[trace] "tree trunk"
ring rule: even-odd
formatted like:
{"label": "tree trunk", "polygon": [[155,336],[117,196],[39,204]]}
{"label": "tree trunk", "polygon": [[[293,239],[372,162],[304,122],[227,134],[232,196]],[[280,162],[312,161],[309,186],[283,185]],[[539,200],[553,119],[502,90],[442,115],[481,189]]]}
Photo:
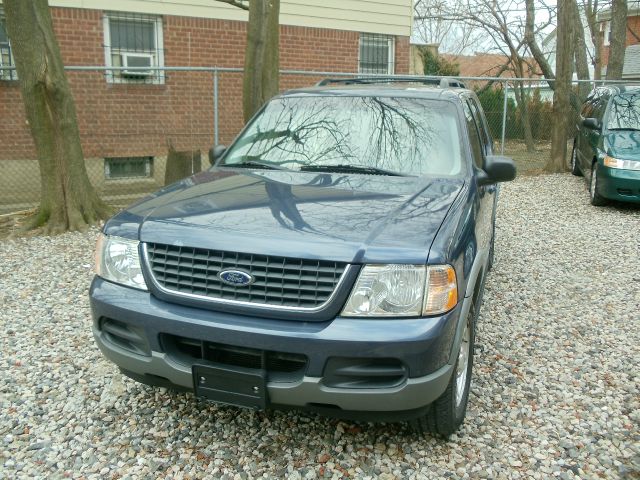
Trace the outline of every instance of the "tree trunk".
{"label": "tree trunk", "polygon": [[594,54],[593,58],[594,70],[594,80],[600,80],[602,72],[602,57],[603,37],[600,28],[600,24],[597,20],[598,6],[598,0],[587,0],[586,4],[583,3],[592,42],[594,46]]}
{"label": "tree trunk", "polygon": [[[584,28],[576,0],[571,0],[571,7],[573,11],[572,15],[574,19],[574,54],[577,76],[578,80],[590,80],[589,65],[587,54],[587,49]],[[579,83],[578,90],[578,95],[581,104],[586,98],[591,88],[589,82]]]}
{"label": "tree trunk", "polygon": [[12,46],[27,119],[35,145],[39,164],[41,180],[41,199],[38,211],[31,227],[43,226],[46,233],[54,234],[70,230],[83,230],[89,225],[109,215],[109,209],[99,198],[90,183],[86,170],[78,130],[75,105],[64,70],[58,44],[54,34],[47,0],[4,0],[7,29]]}
{"label": "tree trunk", "polygon": [[611,37],[607,70],[607,80],[617,80],[622,78],[623,69],[626,44],[627,18],[627,0],[613,0],[611,12]]}
{"label": "tree trunk", "polygon": [[169,185],[197,173],[201,172],[201,154],[200,150],[190,151],[176,151],[171,144],[169,144],[165,172],[165,185]]}
{"label": "tree trunk", "polygon": [[243,111],[245,123],[270,99],[279,93],[279,18],[280,0],[251,0],[249,4],[249,22],[247,28],[247,46],[245,58],[243,89]]}
{"label": "tree trunk", "polygon": [[567,133],[567,121],[570,111],[570,98],[573,58],[573,26],[574,22],[572,18],[573,9],[570,2],[558,2],[558,15],[556,61],[556,77],[553,107],[553,123],[551,151],[551,155],[545,167],[546,171],[551,173],[562,172],[566,170]]}
{"label": "tree trunk", "polygon": [[[526,0],[525,5],[526,9],[525,28],[524,38],[527,45],[531,51],[532,55],[542,71],[544,77],[548,80],[553,80],[555,75],[544,54],[538,45],[535,36],[534,26],[535,14],[535,9],[534,0]],[[554,88],[554,82],[549,83],[552,89]]]}
{"label": "tree trunk", "polygon": [[514,86],[514,90],[517,104],[520,111],[525,143],[528,154],[535,152],[535,148],[533,138],[529,113],[528,103],[529,97],[522,82],[515,81]]}

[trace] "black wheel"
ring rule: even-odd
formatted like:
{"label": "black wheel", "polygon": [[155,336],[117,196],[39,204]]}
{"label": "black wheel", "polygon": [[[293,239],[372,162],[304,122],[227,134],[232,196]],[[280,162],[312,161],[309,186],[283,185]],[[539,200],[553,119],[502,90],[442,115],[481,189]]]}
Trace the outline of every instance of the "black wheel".
{"label": "black wheel", "polygon": [[570,170],[573,175],[578,176],[583,176],[583,175],[578,165],[576,146],[576,142],[574,141],[570,159]]}
{"label": "black wheel", "polygon": [[475,299],[468,314],[468,319],[463,332],[460,348],[452,376],[444,393],[434,402],[426,415],[413,421],[412,425],[416,431],[423,434],[427,433],[436,436],[447,438],[458,430],[465,418],[471,382],[475,337],[475,325],[478,312],[477,305],[479,299]]}
{"label": "black wheel", "polygon": [[590,194],[590,203],[595,206],[602,206],[607,203],[606,199],[598,193],[598,183],[597,166],[597,162],[595,162],[592,167],[591,172],[591,176],[589,188]]}

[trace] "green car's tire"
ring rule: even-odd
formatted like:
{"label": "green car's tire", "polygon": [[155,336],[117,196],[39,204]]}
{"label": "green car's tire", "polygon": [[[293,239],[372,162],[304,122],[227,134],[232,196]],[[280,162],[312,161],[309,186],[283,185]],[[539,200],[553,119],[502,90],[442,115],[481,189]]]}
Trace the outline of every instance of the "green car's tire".
{"label": "green car's tire", "polygon": [[597,167],[597,163],[594,162],[591,170],[590,189],[589,187],[590,195],[590,201],[591,205],[598,206],[603,206],[607,204],[607,200],[598,193],[598,182]]}
{"label": "green car's tire", "polygon": [[583,175],[578,165],[577,159],[576,142],[574,141],[570,159],[570,169],[571,173],[575,176],[583,176]]}

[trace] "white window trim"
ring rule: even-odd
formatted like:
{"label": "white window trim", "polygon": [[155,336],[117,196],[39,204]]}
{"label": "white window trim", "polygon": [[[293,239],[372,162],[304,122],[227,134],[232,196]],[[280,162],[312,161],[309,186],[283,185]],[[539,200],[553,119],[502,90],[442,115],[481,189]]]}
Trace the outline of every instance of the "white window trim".
{"label": "white window trim", "polygon": [[[388,47],[389,51],[389,61],[387,64],[387,75],[394,75],[396,62],[395,61],[395,36],[389,35],[385,35],[379,34],[382,36],[387,36]],[[361,63],[361,47],[362,37],[363,33],[360,33],[358,47],[358,72],[363,74]],[[364,33],[365,35],[368,33]]]}
{"label": "white window trim", "polygon": [[[138,21],[147,21],[154,24],[155,33],[154,38],[156,43],[155,48],[155,57],[156,61],[154,67],[164,68],[164,59],[163,22],[161,16],[141,20],[139,16],[132,15],[125,13],[104,13],[103,18],[105,67],[112,67],[112,55],[110,31],[109,19],[133,20]],[[133,79],[125,78],[114,74],[116,71],[106,71],[107,83],[141,83]],[[159,70],[151,77],[152,81],[151,84],[165,84],[165,71]]]}
{"label": "white window trim", "polygon": [[603,36],[604,34],[603,42],[603,46],[608,46],[611,44],[610,43],[611,21],[605,21],[603,27]]}

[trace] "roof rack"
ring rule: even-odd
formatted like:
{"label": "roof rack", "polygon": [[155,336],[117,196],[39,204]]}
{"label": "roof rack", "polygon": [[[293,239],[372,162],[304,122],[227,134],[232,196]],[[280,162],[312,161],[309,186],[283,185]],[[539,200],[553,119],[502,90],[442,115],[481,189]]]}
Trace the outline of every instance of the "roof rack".
{"label": "roof rack", "polygon": [[325,86],[334,84],[351,85],[364,85],[386,83],[420,83],[426,85],[438,86],[440,88],[466,88],[466,85],[461,81],[457,79],[448,77],[438,78],[415,77],[409,76],[379,76],[369,77],[335,78],[326,78],[317,83],[316,86]]}

